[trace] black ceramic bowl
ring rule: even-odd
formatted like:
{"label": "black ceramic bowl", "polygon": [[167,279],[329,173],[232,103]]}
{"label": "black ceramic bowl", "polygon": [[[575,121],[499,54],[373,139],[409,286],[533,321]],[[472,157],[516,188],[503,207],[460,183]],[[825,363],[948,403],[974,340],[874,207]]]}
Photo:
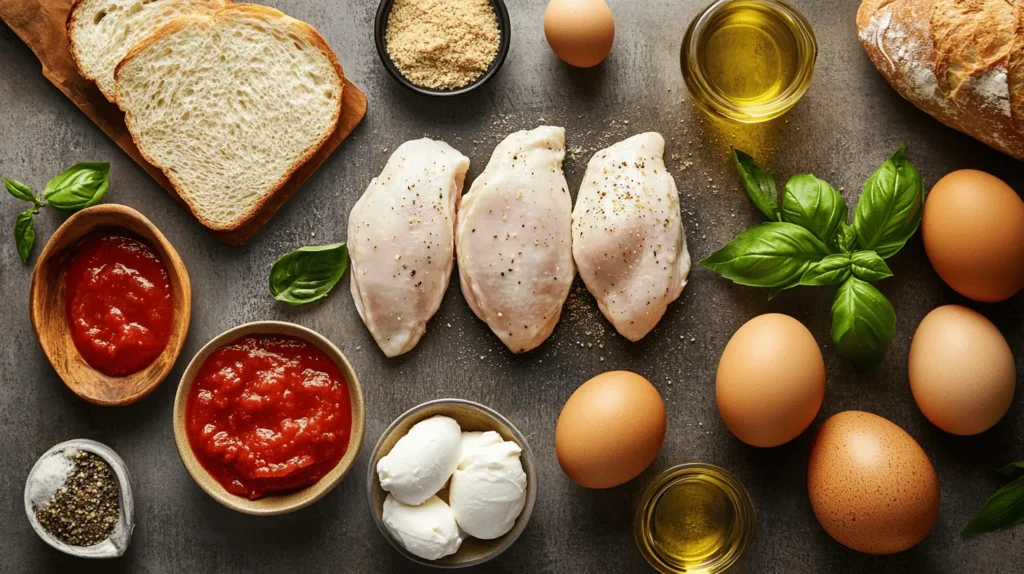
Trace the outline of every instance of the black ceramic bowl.
{"label": "black ceramic bowl", "polygon": [[455,96],[467,93],[483,85],[494,76],[504,63],[510,47],[511,29],[509,15],[504,0],[490,0],[498,20],[500,35],[498,52],[488,68],[477,80],[463,87],[447,90],[437,90],[416,85],[403,76],[389,56],[386,45],[385,37],[388,18],[395,0],[382,0],[377,11],[375,22],[375,43],[378,54],[384,66],[393,78],[402,85],[415,92],[431,96]]}

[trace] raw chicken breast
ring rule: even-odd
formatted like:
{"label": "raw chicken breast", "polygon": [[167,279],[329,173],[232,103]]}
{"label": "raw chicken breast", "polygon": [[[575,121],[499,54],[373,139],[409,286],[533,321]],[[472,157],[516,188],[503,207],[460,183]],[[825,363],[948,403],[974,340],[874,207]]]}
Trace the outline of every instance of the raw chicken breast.
{"label": "raw chicken breast", "polygon": [[462,292],[476,315],[483,320],[512,352],[521,353],[534,349],[549,337],[558,321],[575,275],[571,244],[571,198],[562,168],[565,151],[565,130],[560,127],[543,126],[533,130],[513,133],[497,146],[488,165],[465,196],[458,216],[457,251]]}
{"label": "raw chicken breast", "polygon": [[625,140],[596,153],[590,161],[573,213],[573,255],[581,276],[605,316],[621,335],[632,341],[638,341],[649,333],[664,315],[668,305],[681,295],[690,269],[690,260],[682,223],[677,188],[663,161],[664,139],[659,133],[644,133]]}
{"label": "raw chicken breast", "polygon": [[387,357],[398,356],[413,349],[424,333],[427,322],[438,309],[448,285],[453,266],[454,228],[456,212],[461,196],[464,179],[470,163],[469,159],[445,143],[424,138],[404,143],[393,154],[379,177],[373,180],[350,214],[348,232],[348,247],[352,266],[351,289],[358,313]]}

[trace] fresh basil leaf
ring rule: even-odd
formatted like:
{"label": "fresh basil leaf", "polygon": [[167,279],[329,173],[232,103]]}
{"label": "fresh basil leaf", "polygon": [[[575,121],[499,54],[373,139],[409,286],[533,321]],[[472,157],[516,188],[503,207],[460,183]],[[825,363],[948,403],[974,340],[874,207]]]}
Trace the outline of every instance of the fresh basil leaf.
{"label": "fresh basil leaf", "polygon": [[1002,488],[985,502],[974,519],[962,532],[962,536],[966,537],[1007,528],[1024,522],[1024,477],[1021,477]]}
{"label": "fresh basil leaf", "polygon": [[859,278],[869,282],[876,282],[893,276],[893,274],[883,259],[876,253],[872,251],[856,251],[851,256],[853,274]]}
{"label": "fresh basil leaf", "polygon": [[35,212],[33,208],[17,214],[14,231],[16,246],[19,255],[23,263],[28,263],[35,241],[34,218]]}
{"label": "fresh basil leaf", "polygon": [[811,265],[803,275],[799,284],[803,286],[816,286],[839,285],[845,282],[852,274],[852,264],[850,254],[834,254],[826,257],[820,261]]}
{"label": "fresh basil leaf", "polygon": [[1024,462],[1015,462],[1009,464],[1001,469],[999,472],[1005,476],[1010,477],[1015,477],[1024,473]]}
{"label": "fresh basil leaf", "polygon": [[824,243],[829,244],[840,225],[846,222],[848,209],[844,199],[829,183],[812,175],[794,175],[785,185],[782,198],[781,217],[783,221],[803,226],[809,230]]}
{"label": "fresh basil leaf", "polygon": [[110,164],[106,162],[82,162],[75,165],[57,176],[48,183],[44,192],[44,196],[48,203],[59,210],[68,211],[77,211],[98,203],[106,193],[109,187],[109,176]]}
{"label": "fresh basil leaf", "polygon": [[280,258],[272,265],[269,286],[272,296],[279,301],[294,305],[305,304],[325,297],[339,281],[347,268],[348,260],[347,247],[343,242],[324,246],[303,247]]}
{"label": "fresh basil leaf", "polygon": [[857,241],[856,232],[852,226],[844,222],[840,224],[832,241],[832,245],[841,252],[849,254],[853,252],[856,248]]}
{"label": "fresh basil leaf", "polygon": [[28,186],[15,180],[5,178],[3,181],[5,187],[9,193],[17,199],[30,202],[37,206],[43,205],[43,203],[31,190]]}
{"label": "fresh basil leaf", "polygon": [[832,321],[831,334],[840,354],[864,367],[877,366],[884,357],[886,351],[895,336],[896,322],[896,314],[891,304],[882,293],[870,284],[855,277],[850,277],[838,290],[832,308]]}
{"label": "fresh basil leaf", "polygon": [[721,249],[702,261],[701,265],[741,285],[760,287],[780,287],[794,285],[810,265],[828,255],[828,248],[808,230],[795,224],[779,222],[768,222],[747,230]]}
{"label": "fresh basil leaf", "polygon": [[906,145],[905,141],[899,148],[866,182],[855,213],[853,223],[861,249],[876,251],[885,260],[897,253],[916,232],[920,225],[924,195],[923,181],[918,171],[905,157]]}
{"label": "fresh basil leaf", "polygon": [[778,203],[776,186],[773,175],[768,172],[761,170],[751,156],[739,150],[734,150],[734,160],[748,195],[756,207],[771,221],[780,221],[780,212]]}

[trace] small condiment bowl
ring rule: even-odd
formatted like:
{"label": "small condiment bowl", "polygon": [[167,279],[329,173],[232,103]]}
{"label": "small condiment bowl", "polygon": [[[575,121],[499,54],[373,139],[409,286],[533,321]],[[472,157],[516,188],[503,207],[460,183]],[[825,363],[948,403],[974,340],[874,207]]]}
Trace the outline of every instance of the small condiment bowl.
{"label": "small condiment bowl", "polygon": [[[32,528],[41,539],[54,548],[72,556],[83,558],[114,558],[123,555],[130,543],[134,527],[134,504],[130,476],[124,461],[111,449],[102,443],[85,439],[76,439],[57,444],[41,456],[30,471],[26,483],[24,498],[25,509]],[[112,534],[107,540],[96,545],[85,547],[71,546],[53,537],[43,528],[35,514],[33,506],[33,498],[37,498],[33,486],[44,461],[54,456],[60,456],[69,451],[84,451],[92,453],[103,459],[113,471],[119,485],[119,518]]]}
{"label": "small condiment bowl", "polygon": [[395,0],[381,0],[376,16],[374,33],[376,48],[380,59],[385,68],[398,83],[417,93],[430,96],[456,96],[468,93],[478,88],[490,80],[502,66],[509,52],[511,39],[511,25],[507,8],[503,0],[490,0],[497,17],[500,36],[498,51],[488,68],[481,76],[468,85],[458,88],[446,90],[438,90],[417,85],[404,76],[392,60],[388,52],[386,42],[386,33],[388,20]]}
{"label": "small condiment bowl", "polygon": [[[407,411],[387,427],[379,439],[370,457],[367,475],[367,491],[372,515],[379,530],[396,551],[412,561],[427,566],[450,569],[476,566],[493,559],[512,546],[525,529],[529,521],[536,501],[537,491],[537,478],[533,454],[524,436],[510,421],[495,411],[481,404],[462,399],[438,399],[417,406]],[[434,561],[426,560],[407,551],[388,531],[383,521],[383,505],[388,493],[381,488],[376,471],[377,464],[416,423],[438,415],[448,416],[458,422],[463,431],[497,431],[505,441],[513,441],[522,448],[521,461],[527,480],[527,495],[525,504],[512,529],[501,537],[491,540],[467,538],[456,553]]]}
{"label": "small condiment bowl", "polygon": [[[224,332],[207,343],[194,357],[184,372],[175,397],[173,415],[173,431],[179,455],[188,472],[200,488],[222,505],[242,513],[261,516],[286,514],[313,504],[328,494],[344,477],[353,466],[363,441],[365,418],[365,408],[363,394],[355,372],[347,359],[336,346],[325,337],[314,331],[292,323],[273,321],[260,321],[241,325]],[[228,492],[201,464],[193,451],[187,434],[186,409],[189,394],[196,376],[205,362],[213,352],[239,339],[251,335],[275,335],[293,337],[315,345],[334,361],[347,383],[352,410],[351,417],[351,431],[346,452],[336,466],[316,483],[301,490],[281,495],[270,495],[257,500],[251,500]]]}
{"label": "small condiment bowl", "polygon": [[[167,376],[178,359],[189,329],[191,310],[191,287],[187,270],[175,249],[155,225],[139,212],[129,207],[115,204],[102,204],[82,210],[68,218],[52,236],[41,253],[32,278],[30,297],[30,316],[38,340],[46,356],[59,376],[76,395],[92,403],[105,406],[122,406],[136,402],[156,389]],[[148,367],[127,376],[109,376],[91,367],[78,352],[71,337],[66,311],[65,294],[65,271],[79,241],[91,233],[105,228],[126,230],[142,238],[159,255],[167,270],[171,285],[175,316],[170,338],[163,351]]]}

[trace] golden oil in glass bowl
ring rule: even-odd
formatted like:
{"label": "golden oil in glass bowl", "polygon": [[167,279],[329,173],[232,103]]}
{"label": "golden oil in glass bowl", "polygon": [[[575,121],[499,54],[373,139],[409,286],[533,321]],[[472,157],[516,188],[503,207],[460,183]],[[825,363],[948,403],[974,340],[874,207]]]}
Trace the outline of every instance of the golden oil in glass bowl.
{"label": "golden oil in glass bowl", "polygon": [[801,13],[782,0],[717,0],[691,23],[684,39],[681,56],[682,71],[686,85],[697,104],[711,114],[746,123],[756,123],[779,117],[793,107],[809,87],[817,54],[816,40],[810,24]]}
{"label": "golden oil in glass bowl", "polygon": [[673,467],[658,475],[645,490],[637,513],[634,532],[639,549],[650,565],[663,574],[702,573],[717,574],[726,572],[738,563],[745,553],[754,536],[755,516],[752,502],[745,488],[730,473],[716,466],[694,463]]}

